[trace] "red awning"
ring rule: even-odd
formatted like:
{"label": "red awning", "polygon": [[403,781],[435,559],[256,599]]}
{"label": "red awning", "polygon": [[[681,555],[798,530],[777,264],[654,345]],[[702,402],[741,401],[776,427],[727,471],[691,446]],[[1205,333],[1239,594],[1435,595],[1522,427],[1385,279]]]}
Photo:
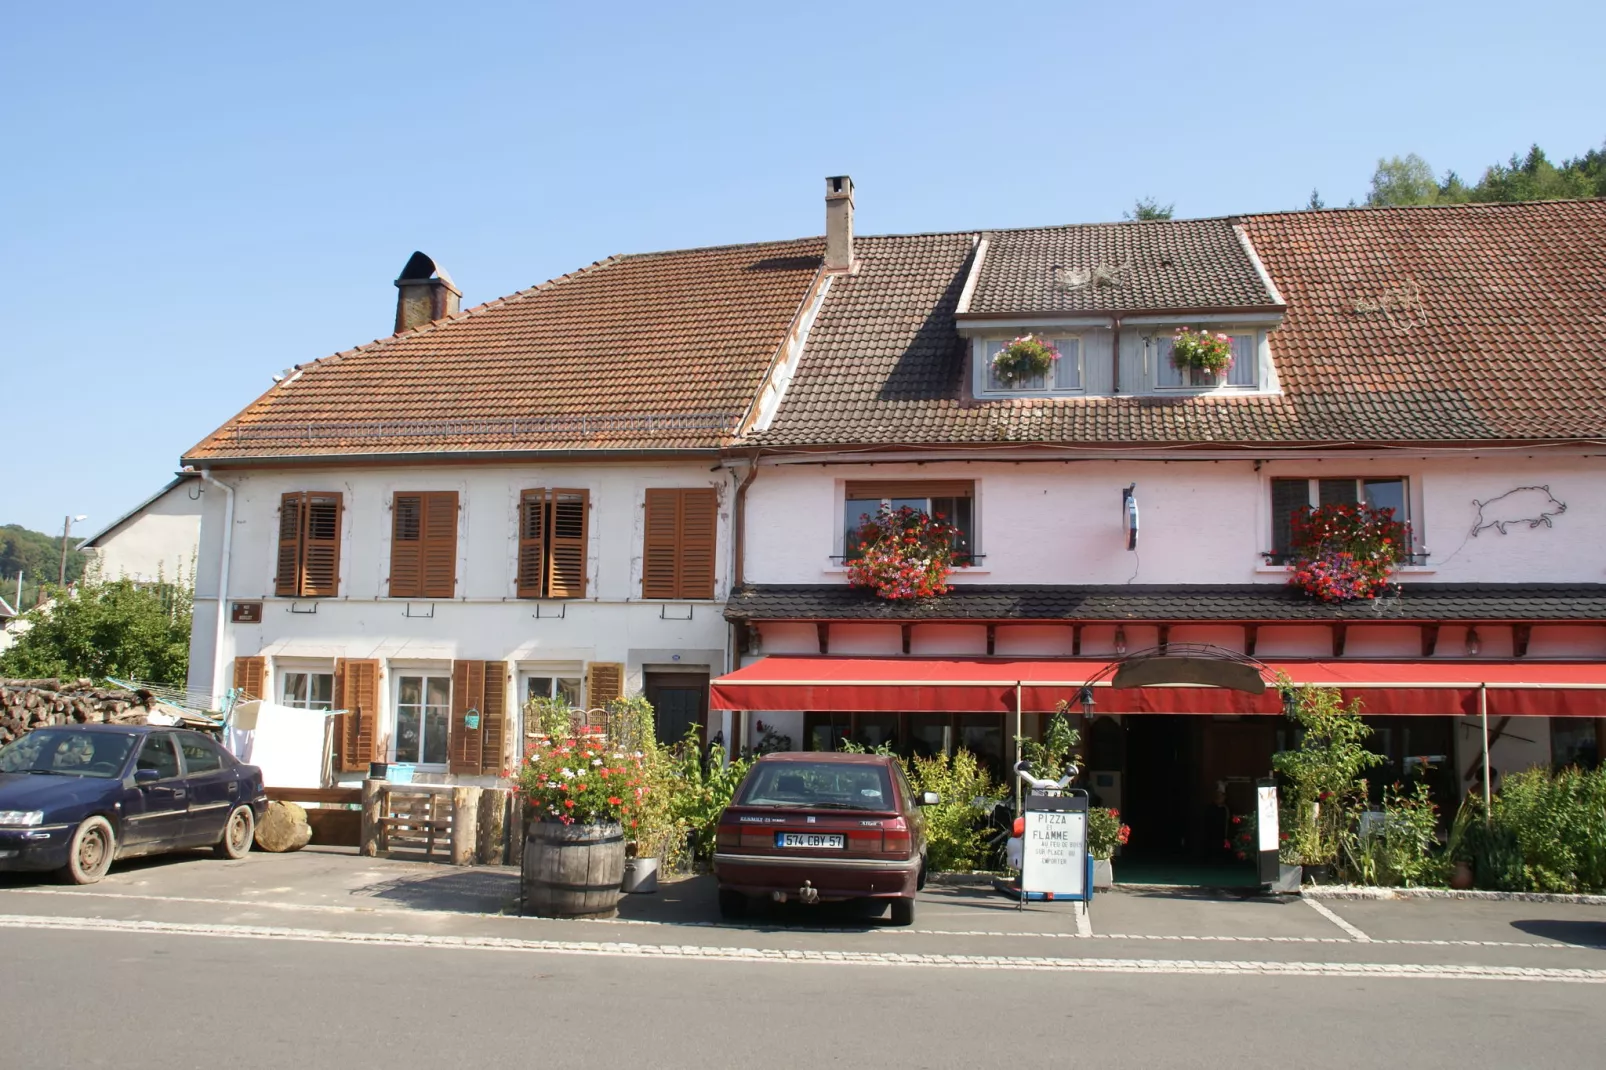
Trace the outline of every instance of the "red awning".
{"label": "red awning", "polygon": [[[1076,701],[1079,689],[1112,665],[1100,659],[874,658],[771,655],[711,682],[711,704],[715,709],[865,712],[1014,712],[1018,685],[1023,712],[1052,713],[1061,700]],[[1359,697],[1368,715],[1478,715],[1480,687],[1486,687],[1489,715],[1606,717],[1606,664],[1587,662],[1525,662],[1308,660],[1266,662],[1271,673],[1284,673],[1296,683],[1340,687],[1346,701]],[[1107,675],[1095,685],[1096,708],[1105,713],[1280,714],[1282,701],[1273,687],[1261,695],[1196,685],[1163,685],[1114,690]]]}

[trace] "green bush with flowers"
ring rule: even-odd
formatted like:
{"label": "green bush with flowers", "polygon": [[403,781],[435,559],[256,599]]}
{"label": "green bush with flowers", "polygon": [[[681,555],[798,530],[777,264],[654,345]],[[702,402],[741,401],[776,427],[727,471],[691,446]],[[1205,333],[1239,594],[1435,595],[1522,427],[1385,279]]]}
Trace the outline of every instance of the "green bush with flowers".
{"label": "green bush with flowers", "polygon": [[1094,859],[1108,860],[1112,857],[1117,847],[1127,845],[1131,835],[1131,827],[1121,822],[1118,808],[1089,808],[1087,832],[1089,852]]}
{"label": "green bush with flowers", "polygon": [[862,524],[854,536],[857,552],[845,562],[851,586],[870,589],[879,597],[888,600],[907,600],[944,594],[948,591],[947,579],[955,564],[955,548],[961,536],[959,530],[945,521],[941,514],[934,516],[906,506],[895,509],[884,503],[875,515]]}
{"label": "green bush with flowers", "polygon": [[636,828],[650,788],[641,754],[618,749],[601,736],[568,736],[544,738],[530,744],[515,777],[515,791],[526,800],[539,818],[570,824],[620,824],[628,830]]}
{"label": "green bush with flowers", "polygon": [[991,365],[993,373],[1001,383],[1011,384],[1046,375],[1060,357],[1056,347],[1047,339],[1029,334],[1015,338],[1005,345],[992,358]]}
{"label": "green bush with flowers", "polygon": [[1394,517],[1394,509],[1344,503],[1300,508],[1292,517],[1290,583],[1319,601],[1332,602],[1373,599],[1385,593],[1409,545],[1409,529]]}
{"label": "green bush with flowers", "polygon": [[1234,363],[1230,337],[1225,334],[1185,328],[1179,328],[1173,337],[1171,358],[1174,365],[1181,370],[1199,370],[1218,377],[1228,371]]}

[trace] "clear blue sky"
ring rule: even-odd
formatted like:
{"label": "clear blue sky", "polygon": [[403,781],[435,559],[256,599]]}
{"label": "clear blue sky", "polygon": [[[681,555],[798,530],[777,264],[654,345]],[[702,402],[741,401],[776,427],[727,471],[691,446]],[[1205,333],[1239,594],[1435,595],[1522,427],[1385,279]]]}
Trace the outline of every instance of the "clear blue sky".
{"label": "clear blue sky", "polygon": [[186,449],[267,387],[272,372],[390,333],[398,271],[414,248],[435,256],[476,304],[615,253],[820,234],[824,175],[854,176],[861,234],[1115,220],[1143,194],[1175,203],[1179,217],[1301,207],[1315,187],[1332,206],[1363,198],[1377,157],[1412,152],[1469,177],[1537,141],[1554,158],[1576,155],[1605,141],[1606,8],[1599,1],[1435,4],[961,3],[425,3],[102,3],[9,4],[0,45],[0,237],[8,327],[0,341],[5,403],[0,520],[58,532],[64,513],[90,514],[80,533],[98,528],[163,484]]}

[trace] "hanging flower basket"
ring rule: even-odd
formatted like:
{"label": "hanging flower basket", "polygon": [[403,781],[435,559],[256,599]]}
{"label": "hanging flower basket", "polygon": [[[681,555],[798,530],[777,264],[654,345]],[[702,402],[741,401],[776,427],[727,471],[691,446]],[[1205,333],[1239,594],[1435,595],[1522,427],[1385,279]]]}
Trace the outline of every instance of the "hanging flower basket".
{"label": "hanging flower basket", "polygon": [[872,590],[878,597],[889,600],[907,600],[944,594],[949,590],[946,580],[953,568],[954,547],[960,536],[958,529],[946,523],[941,515],[933,517],[921,510],[904,507],[895,509],[883,504],[874,517],[866,521],[855,534],[858,556],[846,562],[850,585]]}
{"label": "hanging flower basket", "polygon": [[1338,504],[1297,510],[1292,519],[1290,583],[1322,602],[1340,602],[1375,598],[1386,591],[1409,546],[1409,527],[1394,519],[1394,510],[1358,504]]}
{"label": "hanging flower basket", "polygon": [[1198,370],[1218,378],[1224,375],[1234,364],[1230,337],[1225,334],[1180,328],[1173,337],[1172,358],[1173,364],[1180,370]]}
{"label": "hanging flower basket", "polygon": [[1051,342],[1035,335],[1024,335],[1014,339],[1006,345],[992,358],[991,365],[994,375],[1004,384],[1012,384],[1046,375],[1054,366],[1060,355]]}

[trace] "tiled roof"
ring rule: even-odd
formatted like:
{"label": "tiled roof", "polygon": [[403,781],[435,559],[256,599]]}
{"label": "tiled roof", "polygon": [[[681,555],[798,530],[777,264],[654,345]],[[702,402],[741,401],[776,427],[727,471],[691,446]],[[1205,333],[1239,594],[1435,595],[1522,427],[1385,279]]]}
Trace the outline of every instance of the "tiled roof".
{"label": "tiled roof", "polygon": [[966,315],[1023,313],[1262,307],[1276,304],[1228,219],[1132,222],[1011,230],[985,234],[987,243]]}
{"label": "tiled roof", "polygon": [[1285,584],[1265,583],[1240,585],[1128,586],[954,585],[948,595],[911,602],[890,602],[848,585],[750,585],[732,592],[724,614],[731,621],[795,620],[976,621],[1040,620],[1121,621],[1369,622],[1374,621],[1606,621],[1606,584],[1408,584],[1396,595],[1370,602],[1331,604],[1317,602]]}
{"label": "tiled roof", "polygon": [[1280,396],[1068,398],[963,401],[964,346],[953,323],[972,252],[972,234],[866,238],[855,243],[862,270],[834,282],[787,395],[761,443],[772,446],[1032,442],[1098,445],[1190,445],[1544,440],[1606,437],[1606,200],[1543,203],[1317,211],[1244,217],[1242,225],[1288,308],[1271,346],[1283,392]]}
{"label": "tiled roof", "polygon": [[618,257],[422,327],[311,363],[261,397],[187,453],[185,463],[300,456],[573,449],[713,449],[731,442],[819,269],[823,240],[803,240]]}

